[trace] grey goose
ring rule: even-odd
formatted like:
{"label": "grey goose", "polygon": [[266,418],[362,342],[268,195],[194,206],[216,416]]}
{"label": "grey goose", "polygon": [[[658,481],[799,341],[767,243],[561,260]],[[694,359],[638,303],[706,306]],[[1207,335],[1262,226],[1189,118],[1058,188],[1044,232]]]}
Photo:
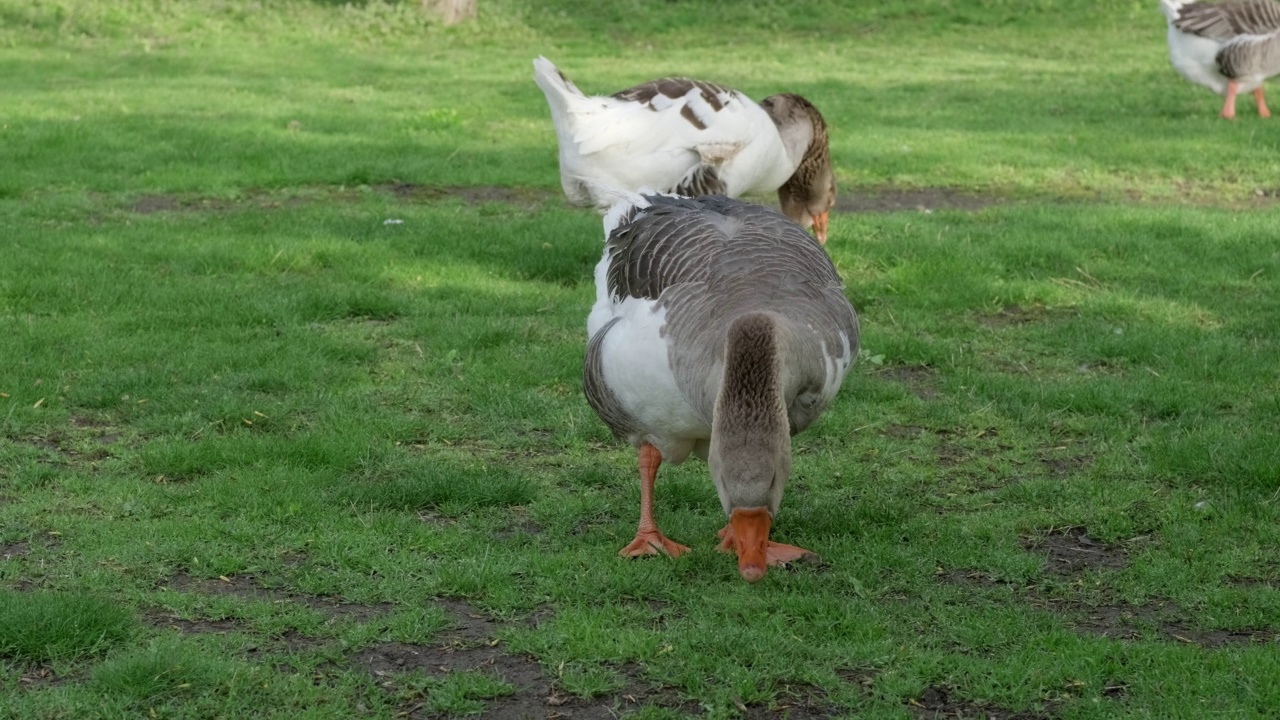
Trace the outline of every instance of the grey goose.
{"label": "grey goose", "polygon": [[794,561],[809,551],[767,540],[791,470],[791,436],[809,426],[830,405],[859,350],[859,324],[833,263],[823,249],[798,225],[771,209],[720,196],[694,198],[648,195],[617,205],[605,218],[607,243],[595,272],[596,300],[588,319],[588,342],[584,366],[584,391],[591,406],[614,434],[638,448],[641,482],[641,513],[635,539],[619,553],[627,557],[663,553],[677,557],[689,548],[664,537],[653,518],[653,488],[660,463],[681,463],[692,454],[705,459],[729,523],[720,532],[720,550],[737,552],[740,575],[753,583],[765,575],[767,566]]}
{"label": "grey goose", "polygon": [[1167,19],[1171,63],[1185,78],[1225,96],[1221,117],[1232,119],[1236,115],[1236,95],[1241,92],[1253,92],[1260,117],[1270,117],[1270,112],[1265,102],[1263,84],[1266,79],[1280,73],[1280,4],[1272,0],[1225,0],[1216,3],[1161,0],[1161,8]]}

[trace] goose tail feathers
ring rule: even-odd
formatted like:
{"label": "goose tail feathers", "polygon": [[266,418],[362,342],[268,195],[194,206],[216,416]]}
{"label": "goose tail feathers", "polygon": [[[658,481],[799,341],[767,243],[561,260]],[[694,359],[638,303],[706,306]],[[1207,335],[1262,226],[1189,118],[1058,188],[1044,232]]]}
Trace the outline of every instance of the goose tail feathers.
{"label": "goose tail feathers", "polygon": [[558,105],[562,107],[567,106],[570,98],[577,99],[582,99],[586,96],[549,60],[544,56],[540,56],[533,61],[535,83],[543,90],[549,102],[554,108]]}
{"label": "goose tail feathers", "polygon": [[637,212],[652,206],[651,199],[658,196],[678,198],[680,195],[662,192],[644,186],[634,192],[603,183],[595,179],[575,174],[571,179],[573,183],[580,185],[587,194],[596,200],[596,206],[604,215],[603,225],[605,242],[618,227],[633,220]]}
{"label": "goose tail feathers", "polygon": [[644,196],[658,194],[650,189],[642,189],[638,192],[632,192],[611,187],[594,185],[592,191],[595,196],[610,201],[603,220],[604,238],[607,243],[611,234],[619,227],[633,220],[637,212],[651,206],[650,201]]}
{"label": "goose tail feathers", "polygon": [[1182,7],[1188,3],[1188,0],[1160,0],[1161,10],[1169,21],[1176,21],[1180,16]]}

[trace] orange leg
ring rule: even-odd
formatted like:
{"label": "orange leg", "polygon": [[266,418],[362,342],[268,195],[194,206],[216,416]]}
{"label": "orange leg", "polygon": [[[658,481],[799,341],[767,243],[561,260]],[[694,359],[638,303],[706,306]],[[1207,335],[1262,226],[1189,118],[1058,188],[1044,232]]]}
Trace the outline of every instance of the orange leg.
{"label": "orange leg", "polygon": [[635,539],[618,553],[623,557],[637,557],[643,555],[656,555],[662,553],[675,557],[689,551],[688,547],[667,539],[659,530],[653,518],[653,490],[657,472],[661,462],[661,454],[655,446],[646,443],[639,449],[639,466],[641,477],[641,512]]}
{"label": "orange leg", "polygon": [[1235,106],[1239,83],[1233,80],[1228,82],[1225,102],[1220,116],[1227,119],[1235,119]]}
{"label": "orange leg", "polygon": [[1264,97],[1264,90],[1261,86],[1254,90],[1254,95],[1256,100],[1259,116],[1263,118],[1269,118],[1271,114],[1266,104]]}

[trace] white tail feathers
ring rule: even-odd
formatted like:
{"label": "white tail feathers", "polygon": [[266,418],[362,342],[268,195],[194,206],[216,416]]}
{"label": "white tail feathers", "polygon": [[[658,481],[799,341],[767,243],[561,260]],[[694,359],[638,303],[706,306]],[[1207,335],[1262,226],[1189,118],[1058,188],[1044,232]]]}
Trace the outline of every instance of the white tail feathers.
{"label": "white tail feathers", "polygon": [[1167,17],[1169,21],[1176,21],[1180,16],[1182,7],[1188,3],[1188,0],[1161,0],[1161,12]]}
{"label": "white tail feathers", "polygon": [[619,191],[620,197],[608,210],[604,216],[603,224],[605,241],[607,242],[610,236],[623,222],[633,209],[643,209],[649,207],[650,203],[641,195]]}
{"label": "white tail feathers", "polygon": [[550,60],[541,55],[533,61],[534,71],[534,80],[543,91],[550,103],[555,104],[554,98],[560,98],[563,105],[563,99],[569,96],[586,97]]}

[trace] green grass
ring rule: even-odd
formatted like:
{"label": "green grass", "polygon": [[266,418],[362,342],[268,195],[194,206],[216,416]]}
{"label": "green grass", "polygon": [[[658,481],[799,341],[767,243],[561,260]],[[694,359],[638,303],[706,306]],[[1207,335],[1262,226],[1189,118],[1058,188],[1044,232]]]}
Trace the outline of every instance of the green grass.
{"label": "green grass", "polygon": [[101,597],[69,593],[20,593],[0,590],[0,657],[29,662],[56,661],[97,654],[110,647],[130,639],[136,629],[136,619],[130,610]]}
{"label": "green grass", "polygon": [[[1217,101],[1168,67],[1161,16],[1145,3],[968,0],[876,3],[481,1],[478,23],[441,29],[407,3],[0,2],[0,324],[0,717],[378,717],[476,714],[528,700],[530,713],[555,711],[538,692],[648,717],[829,714],[876,718],[1023,713],[1040,718],[1269,716],[1278,704],[1280,455],[1274,440],[1280,409],[1275,128],[1244,110],[1233,124],[1216,118]],[[863,354],[829,413],[796,440],[795,470],[775,529],[780,539],[817,550],[823,560],[747,586],[713,544],[723,519],[704,465],[663,466],[657,492],[658,522],[694,552],[679,559],[619,560],[639,513],[634,451],[613,440],[581,396],[581,362],[601,221],[561,201],[552,132],[528,61],[544,52],[586,90],[608,92],[665,72],[704,76],[762,95],[787,89],[811,96],[830,120],[842,195],[947,186],[992,198],[987,209],[836,216],[828,246],[863,321]],[[503,666],[443,674],[428,665],[375,675],[362,652],[404,644],[435,648],[466,622],[437,599],[459,597],[494,624],[478,647],[543,678],[535,688],[503,677]],[[445,193],[454,186],[508,186],[507,202]],[[1049,546],[1088,532],[1074,571]]]}
{"label": "green grass", "polygon": [[511,684],[489,673],[469,671],[453,673],[443,680],[433,678],[415,677],[406,678],[407,696],[426,698],[422,705],[424,711],[437,714],[451,716],[481,715],[486,707],[485,701],[511,694],[513,689]]}

